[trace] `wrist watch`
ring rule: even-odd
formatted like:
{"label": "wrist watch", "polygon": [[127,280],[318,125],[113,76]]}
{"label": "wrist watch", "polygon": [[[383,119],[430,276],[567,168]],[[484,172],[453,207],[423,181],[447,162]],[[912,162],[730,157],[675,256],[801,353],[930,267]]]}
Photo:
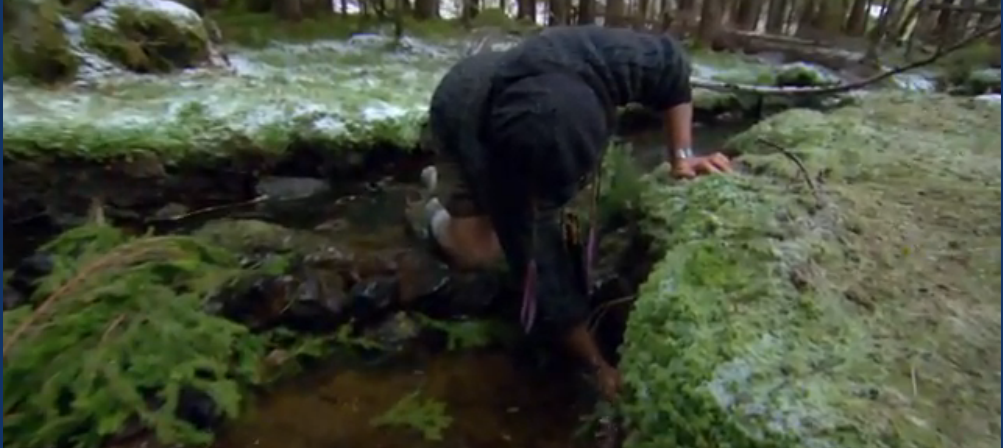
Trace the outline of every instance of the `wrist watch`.
{"label": "wrist watch", "polygon": [[683,160],[693,158],[694,154],[692,148],[684,148],[675,150],[675,155],[677,160]]}

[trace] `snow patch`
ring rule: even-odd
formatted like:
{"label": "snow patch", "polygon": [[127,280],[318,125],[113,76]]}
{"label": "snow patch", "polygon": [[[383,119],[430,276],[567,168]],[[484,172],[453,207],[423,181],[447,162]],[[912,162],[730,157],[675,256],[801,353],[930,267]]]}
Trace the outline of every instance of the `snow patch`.
{"label": "snow patch", "polygon": [[114,30],[118,16],[116,10],[120,8],[132,9],[137,11],[157,14],[173,21],[180,26],[202,27],[202,19],[195,11],[177,2],[169,0],[108,0],[103,2],[100,7],[84,15],[82,20],[85,25],[101,26],[106,29]]}
{"label": "snow patch", "polygon": [[978,101],[1000,105],[1001,103],[1001,94],[987,94],[985,95],[980,95],[974,98]]}

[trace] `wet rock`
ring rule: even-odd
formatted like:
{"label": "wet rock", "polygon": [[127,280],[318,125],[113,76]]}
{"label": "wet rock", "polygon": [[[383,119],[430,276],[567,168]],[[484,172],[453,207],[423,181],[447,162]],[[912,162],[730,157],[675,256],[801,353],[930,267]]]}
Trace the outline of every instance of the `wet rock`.
{"label": "wet rock", "polygon": [[319,179],[309,178],[287,177],[267,177],[260,180],[255,188],[258,195],[267,196],[269,199],[281,201],[291,201],[307,199],[313,197],[325,195],[331,191],[330,187],[327,182]]}
{"label": "wet rock", "polygon": [[25,298],[30,297],[34,294],[37,288],[37,282],[44,277],[50,274],[54,268],[54,261],[51,256],[44,254],[34,254],[21,261],[15,269],[13,274],[7,283],[9,287],[18,292]]}
{"label": "wet rock", "polygon": [[411,250],[399,254],[396,260],[397,268],[397,278],[399,282],[399,302],[405,306],[422,300],[431,298],[443,292],[450,280],[450,271],[447,265],[431,256],[427,251],[419,250]]}
{"label": "wet rock", "polygon": [[346,279],[341,272],[321,269],[299,263],[287,273],[275,276],[261,276],[234,286],[213,301],[209,311],[225,316],[257,330],[281,326],[301,331],[331,331],[351,318]]}
{"label": "wet rock", "polygon": [[372,319],[388,309],[397,301],[398,285],[397,279],[391,276],[382,276],[362,281],[354,286],[349,293],[354,311],[353,315],[363,321]]}
{"label": "wet rock", "polygon": [[422,330],[422,325],[418,320],[404,312],[398,312],[376,325],[368,329],[363,331],[363,335],[366,339],[378,343],[383,351],[396,352],[400,352],[405,351],[411,341],[412,343],[420,334]]}

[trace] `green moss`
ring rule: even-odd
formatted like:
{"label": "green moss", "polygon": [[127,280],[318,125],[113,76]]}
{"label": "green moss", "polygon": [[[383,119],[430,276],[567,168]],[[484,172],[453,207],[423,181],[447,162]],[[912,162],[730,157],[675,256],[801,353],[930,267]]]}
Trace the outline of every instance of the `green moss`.
{"label": "green moss", "polygon": [[[743,158],[750,174],[710,178],[673,186],[651,185],[646,192],[647,228],[667,252],[643,288],[629,322],[621,366],[628,388],[623,410],[633,431],[626,447],[757,447],[994,446],[998,440],[999,264],[1000,162],[999,109],[956,98],[886,94],[865,97],[859,105],[828,114],[799,110],[777,115],[736,138],[730,146],[748,154]],[[816,190],[812,190],[798,166],[760,140],[775,142],[804,163]]]}
{"label": "green moss", "polygon": [[18,24],[9,33],[5,32],[4,45],[4,58],[5,66],[8,61],[13,64],[12,73],[5,68],[5,76],[22,75],[41,82],[50,83],[64,81],[73,77],[76,73],[80,63],[79,57],[74,53],[66,36],[61,21],[62,7],[57,0],[47,0],[26,6],[19,11]]}
{"label": "green moss", "polygon": [[806,87],[821,86],[827,84],[825,77],[817,70],[805,65],[800,64],[784,67],[776,76],[776,85],[783,87],[791,86],[794,87]]}
{"label": "green moss", "polygon": [[164,73],[195,66],[208,60],[209,54],[209,44],[205,29],[199,22],[188,23],[156,11],[147,11],[131,6],[116,6],[110,11],[114,18],[112,24],[97,23],[87,25],[84,29],[84,38],[86,45],[112,61],[130,70],[141,73]]}

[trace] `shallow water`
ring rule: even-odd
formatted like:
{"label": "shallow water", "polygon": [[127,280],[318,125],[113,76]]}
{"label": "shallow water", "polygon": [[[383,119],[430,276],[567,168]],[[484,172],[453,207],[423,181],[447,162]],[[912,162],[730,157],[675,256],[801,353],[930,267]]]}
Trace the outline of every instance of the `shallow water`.
{"label": "shallow water", "polygon": [[[356,363],[327,366],[290,381],[259,398],[244,417],[224,431],[215,448],[269,448],[417,448],[426,447],[487,448],[517,447],[570,448],[581,417],[592,409],[581,399],[589,395],[579,374],[551,363],[547,369],[526,361],[531,358],[499,349],[473,352],[433,352],[423,345],[402,356],[406,360],[381,367],[359,367]],[[402,226],[407,201],[418,197],[419,186],[386,179],[364,185],[328,204],[294,207],[268,219],[292,227],[317,229],[342,242],[352,253],[390,251],[412,244]],[[422,397],[443,403],[452,422],[441,441],[426,441],[418,431],[408,428],[375,426],[372,422],[408,395],[420,391]]]}
{"label": "shallow water", "polygon": [[[300,448],[325,447],[378,448],[445,447],[468,448],[538,447],[542,448],[573,447],[572,440],[581,415],[589,410],[585,405],[576,404],[579,393],[565,375],[532,368],[517,367],[510,356],[503,353],[488,352],[432,356],[419,361],[420,367],[364,370],[340,370],[333,368],[312,374],[286,386],[256,403],[252,412],[222,435],[216,448]],[[371,422],[414,391],[445,404],[448,414],[453,420],[442,441],[424,440],[418,432],[405,428],[375,426]]]}

